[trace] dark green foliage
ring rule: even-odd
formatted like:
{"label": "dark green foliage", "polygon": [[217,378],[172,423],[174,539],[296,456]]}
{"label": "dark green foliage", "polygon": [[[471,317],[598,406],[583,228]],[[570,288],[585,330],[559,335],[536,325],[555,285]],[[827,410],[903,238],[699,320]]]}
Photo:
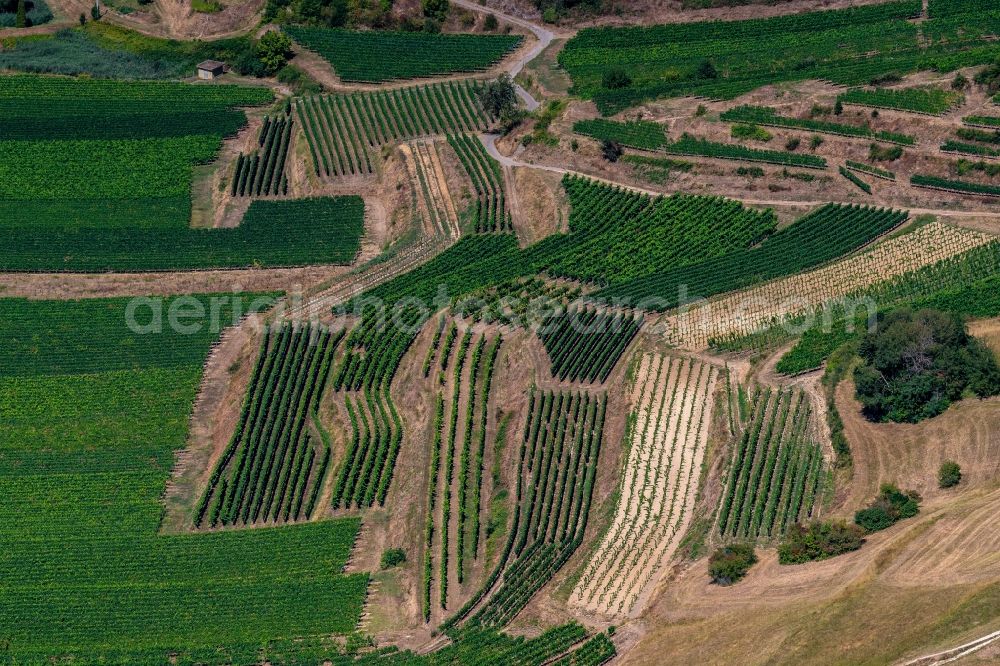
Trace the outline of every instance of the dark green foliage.
{"label": "dark green foliage", "polygon": [[255,46],[256,55],[263,65],[266,73],[273,75],[284,66],[292,55],[291,44],[291,39],[283,33],[271,30],[265,33]]}
{"label": "dark green foliage", "polygon": [[0,267],[5,270],[24,271],[121,271],[186,270],[212,267],[297,266],[315,263],[349,264],[357,253],[363,228],[364,202],[359,196],[273,201],[254,201],[239,227],[222,229],[128,228],[67,229],[11,227],[0,227]]}
{"label": "dark green foliage", "polygon": [[708,571],[713,583],[725,586],[731,585],[742,579],[753,565],[758,561],[753,545],[736,543],[717,548],[709,558]]}
{"label": "dark green foliage", "polygon": [[863,545],[865,532],[862,528],[842,521],[815,521],[806,525],[796,524],[790,528],[778,548],[779,562],[783,564],[796,564],[825,559],[847,552],[857,550]]}
{"label": "dark green foliage", "polygon": [[929,309],[914,311],[904,308],[879,317],[877,330],[863,337],[858,352],[863,361],[854,372],[858,398],[868,419],[875,421],[915,422],[938,415],[967,391],[982,397],[1000,394],[1000,369],[988,348],[967,334],[964,324],[959,316]]}
{"label": "dark green foliage", "polygon": [[683,297],[687,302],[746,287],[766,280],[796,273],[836,258],[862,246],[897,226],[908,218],[905,212],[886,209],[829,204],[814,211],[752,248],[739,249],[692,264],[645,275],[602,290],[599,295],[606,298],[630,298],[632,303],[644,299],[656,299],[649,307],[665,309],[678,305]]}
{"label": "dark green foliage", "polygon": [[552,363],[552,375],[563,381],[604,382],[633,337],[637,333],[643,322],[641,314],[618,312],[605,312],[589,308],[579,308],[558,313],[547,319],[539,331],[539,336]]}
{"label": "dark green foliage", "polygon": [[872,161],[894,161],[900,159],[903,154],[903,148],[899,146],[879,146],[878,144],[872,143],[869,150],[869,159]]}
{"label": "dark green foliage", "polygon": [[632,83],[631,78],[624,69],[616,68],[605,71],[602,77],[602,84],[604,88],[613,89],[626,88]]}
{"label": "dark green foliage", "polygon": [[914,491],[901,492],[894,484],[884,484],[875,500],[866,508],[856,512],[854,522],[869,533],[886,529],[900,520],[916,516],[919,510],[920,495]]}
{"label": "dark green foliage", "polygon": [[613,163],[617,162],[624,152],[621,144],[613,140],[606,139],[601,141],[601,153],[603,158],[607,161]]}
{"label": "dark green foliage", "polygon": [[509,74],[503,73],[494,80],[486,82],[479,90],[477,95],[481,108],[485,110],[487,114],[494,118],[502,118],[512,113],[517,105],[517,97],[513,82]]}
{"label": "dark green foliage", "polygon": [[0,0],[0,28],[9,27],[23,28],[39,25],[51,21],[53,16],[45,0]]}
{"label": "dark green foliage", "polygon": [[343,81],[376,83],[385,81],[481,70],[486,69],[517,47],[523,38],[519,35],[440,34],[380,31],[362,31],[300,26],[285,26],[285,30],[293,39],[304,47],[315,51],[331,63]]}
{"label": "dark green foliage", "polygon": [[[720,119],[729,122],[748,122],[765,125],[807,130],[845,136],[869,137],[888,142],[910,145],[915,144],[915,137],[886,131],[876,131],[866,125],[861,126],[817,120],[810,118],[803,119],[778,115],[774,108],[744,105],[729,110],[721,114]],[[833,113],[840,115],[841,102],[838,101]]]}
{"label": "dark green foliage", "polygon": [[949,460],[942,463],[939,470],[938,477],[938,481],[939,487],[943,489],[953,487],[959,484],[962,478],[961,468],[957,462]]}
{"label": "dark green foliage", "polygon": [[406,552],[401,548],[392,548],[384,551],[381,558],[381,569],[388,569],[399,565],[407,561]]}
{"label": "dark green foliage", "polygon": [[[992,43],[993,23],[983,21],[984,9],[939,20],[932,17],[918,27],[909,21],[922,12],[919,0],[909,0],[829,11],[818,11],[742,21],[709,21],[648,26],[586,28],[579,31],[559,53],[559,61],[573,79],[573,92],[594,100],[602,113],[609,115],[652,98],[694,95],[729,100],[763,85],[818,78],[856,87],[892,75],[906,74],[921,70],[945,71],[994,61],[1000,49]],[[633,82],[626,88],[609,89],[602,86],[604,72],[622,66],[627,61]],[[921,111],[940,108],[939,98],[926,95],[936,106],[922,104]]]}
{"label": "dark green foliage", "polygon": [[649,121],[637,121],[617,122],[599,118],[577,121],[573,126],[573,132],[604,141],[613,141],[629,147],[647,150],[657,150],[665,145],[667,141],[663,126],[658,123]]}

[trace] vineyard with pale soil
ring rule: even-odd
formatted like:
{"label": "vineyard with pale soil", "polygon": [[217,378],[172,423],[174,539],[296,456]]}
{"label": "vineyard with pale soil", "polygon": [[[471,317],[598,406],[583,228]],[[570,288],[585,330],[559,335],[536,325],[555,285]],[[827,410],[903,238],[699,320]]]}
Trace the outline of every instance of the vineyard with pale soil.
{"label": "vineyard with pale soil", "polygon": [[836,262],[826,267],[771,282],[715,300],[682,313],[671,314],[659,321],[670,344],[689,349],[703,349],[713,342],[746,335],[778,323],[783,320],[811,312],[828,300],[841,297],[870,285],[914,270],[990,242],[994,238],[980,232],[932,222],[909,233],[889,239],[862,253]]}
{"label": "vineyard with pale soil", "polygon": [[655,585],[665,566],[676,550],[690,520],[697,492],[699,476],[707,442],[713,395],[719,376],[719,369],[699,361],[645,353],[639,363],[633,394],[635,409],[632,416],[629,445],[619,491],[620,497],[611,526],[581,577],[570,602],[589,611],[614,616],[630,615],[641,609],[643,593]]}

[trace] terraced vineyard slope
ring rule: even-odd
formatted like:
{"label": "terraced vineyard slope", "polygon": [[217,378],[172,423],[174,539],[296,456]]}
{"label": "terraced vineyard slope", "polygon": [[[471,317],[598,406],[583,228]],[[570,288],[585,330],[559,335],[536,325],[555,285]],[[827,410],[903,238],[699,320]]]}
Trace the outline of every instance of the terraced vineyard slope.
{"label": "terraced vineyard slope", "polygon": [[514,513],[507,541],[498,563],[481,590],[441,627],[448,630],[474,612],[465,626],[503,626],[510,622],[565,563],[581,543],[589,514],[606,410],[606,396],[584,392],[556,392],[532,390],[529,399],[529,413],[520,448],[517,484],[514,496]]}
{"label": "terraced vineyard slope", "polygon": [[487,69],[520,44],[522,37],[518,35],[449,34],[421,32],[359,31],[303,26],[285,26],[284,30],[300,44],[318,53],[330,63],[343,81],[377,83],[395,79],[415,78]]}
{"label": "terraced vineyard slope", "polygon": [[368,175],[374,172],[378,163],[378,150],[382,145],[433,135],[484,131],[489,121],[477,98],[478,83],[470,79],[373,92],[311,96],[296,99],[295,109],[306,136],[317,175],[327,178]]}
{"label": "terraced vineyard slope", "polygon": [[773,539],[781,536],[789,526],[816,516],[820,506],[825,464],[821,448],[816,439],[808,397],[800,389],[777,389],[755,386],[751,392],[749,409],[751,416],[734,450],[725,490],[720,502],[717,526],[720,536],[736,539]]}
{"label": "terraced vineyard slope", "polygon": [[610,616],[626,616],[638,612],[675,552],[691,518],[698,487],[698,480],[707,443],[712,400],[720,373],[716,367],[699,361],[645,352],[639,361],[632,396],[635,407],[631,417],[627,454],[619,488],[619,500],[610,526],[597,550],[588,563],[570,598],[570,603],[592,612]]}
{"label": "terraced vineyard slope", "polygon": [[500,165],[487,153],[485,147],[476,137],[465,134],[448,136],[448,141],[458,156],[461,163],[472,182],[476,193],[476,199],[472,213],[472,222],[477,232],[509,232],[514,230],[510,214],[507,207],[503,175]]}
{"label": "terraced vineyard slope", "polygon": [[692,309],[683,315],[670,315],[663,320],[668,341],[686,349],[703,349],[713,341],[720,342],[745,335],[813,311],[828,300],[835,299],[991,242],[995,237],[979,232],[950,226],[940,222],[932,222],[909,233],[886,240],[863,252],[821,268],[771,282],[723,297]]}

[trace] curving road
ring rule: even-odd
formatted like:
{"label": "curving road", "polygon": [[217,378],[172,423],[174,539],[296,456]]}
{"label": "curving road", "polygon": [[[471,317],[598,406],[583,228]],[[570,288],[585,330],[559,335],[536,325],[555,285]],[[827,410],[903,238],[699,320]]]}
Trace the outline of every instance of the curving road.
{"label": "curving road", "polygon": [[[554,32],[537,24],[468,0],[452,0],[452,4],[470,10],[490,13],[508,23],[528,30],[534,34],[537,40],[533,47],[520,57],[510,62],[505,69],[512,78],[516,77],[527,64],[543,52],[551,43],[556,36]],[[515,84],[515,88],[518,95],[524,102],[529,111],[534,111],[540,106],[539,102],[520,85]]]}

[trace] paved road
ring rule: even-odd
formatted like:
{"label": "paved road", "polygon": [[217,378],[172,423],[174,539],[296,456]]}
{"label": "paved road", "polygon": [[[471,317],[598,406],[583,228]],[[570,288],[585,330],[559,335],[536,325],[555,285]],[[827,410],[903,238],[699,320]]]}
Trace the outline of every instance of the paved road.
{"label": "paved road", "polygon": [[[555,37],[555,33],[544,27],[523,19],[504,13],[469,0],[452,0],[452,4],[467,9],[491,13],[506,22],[526,29],[532,32],[537,38],[537,43],[521,57],[509,63],[505,69],[512,78],[517,76],[529,62],[535,58],[547,48]],[[539,102],[520,85],[515,85],[518,96],[523,100],[528,110],[533,111],[540,106]]]}

